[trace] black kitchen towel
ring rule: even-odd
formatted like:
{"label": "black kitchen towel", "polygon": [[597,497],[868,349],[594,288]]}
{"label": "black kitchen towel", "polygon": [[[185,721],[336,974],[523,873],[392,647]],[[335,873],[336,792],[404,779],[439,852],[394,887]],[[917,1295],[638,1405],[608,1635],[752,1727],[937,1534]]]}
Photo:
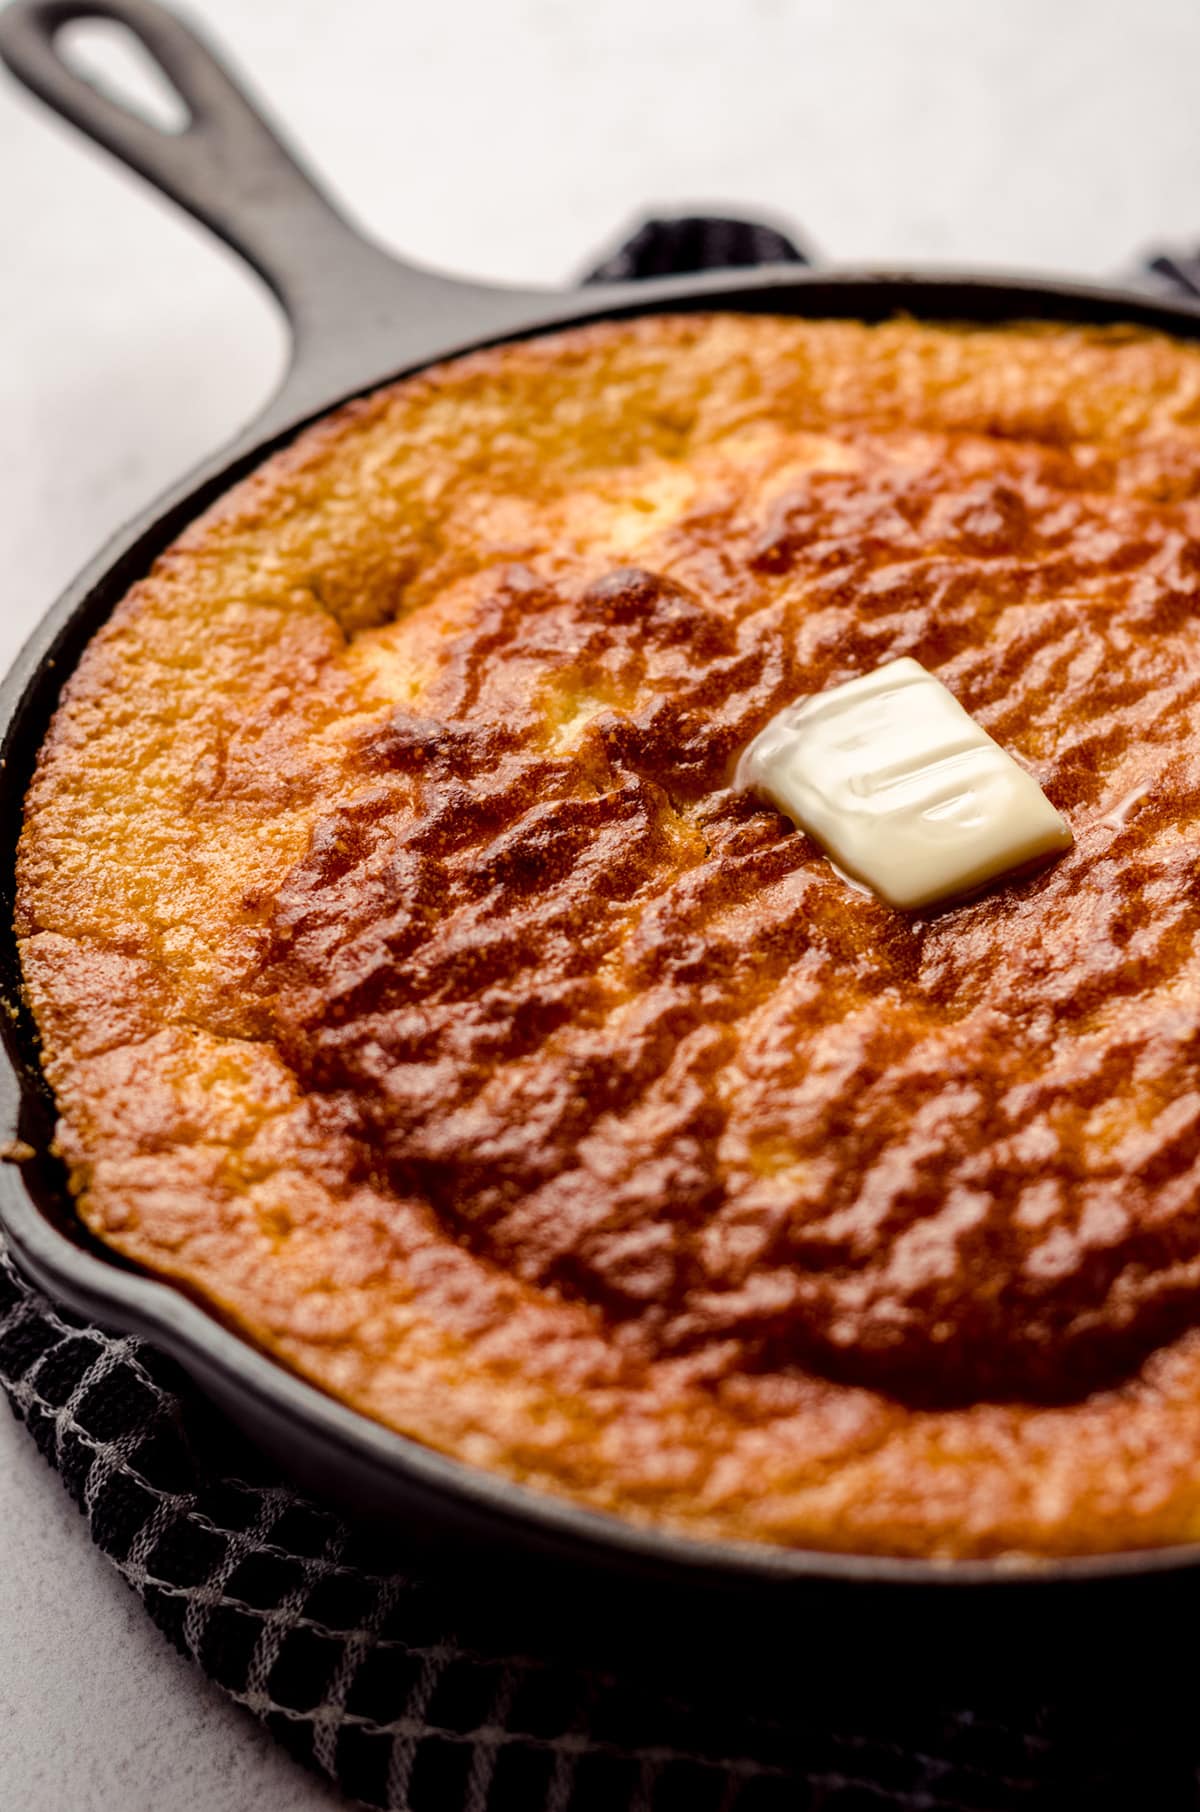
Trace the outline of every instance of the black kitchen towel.
{"label": "black kitchen towel", "polygon": [[[381,1538],[344,1523],[266,1470],[172,1364],[134,1338],[109,1335],[62,1312],[23,1282],[0,1254],[0,1387],[85,1514],[91,1534],[171,1640],[298,1756],[365,1803],[402,1812],[927,1812],[1075,1812],[1169,1812],[1199,1806],[1200,1722],[1099,1705],[1087,1694],[1039,1704],[1016,1681],[998,1705],[923,1702],[902,1656],[895,1672],[907,1695],[831,1715],[805,1699],[738,1706],[637,1676],[464,1639],[449,1589]],[[649,222],[594,274],[608,280],[803,256],[789,240],[752,222],[693,219]],[[796,1643],[820,1642],[820,1631],[795,1630]]]}
{"label": "black kitchen towel", "polygon": [[616,249],[591,268],[584,280],[588,282],[619,282],[715,270],[742,268],[771,263],[809,263],[808,257],[791,237],[773,227],[754,220],[710,216],[648,217],[618,243]]}

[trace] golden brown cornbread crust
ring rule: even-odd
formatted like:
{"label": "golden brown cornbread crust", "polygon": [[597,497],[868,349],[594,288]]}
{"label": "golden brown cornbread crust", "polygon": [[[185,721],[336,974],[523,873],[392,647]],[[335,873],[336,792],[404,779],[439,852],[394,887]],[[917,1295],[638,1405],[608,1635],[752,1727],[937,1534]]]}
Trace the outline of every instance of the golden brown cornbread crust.
{"label": "golden brown cornbread crust", "polygon": [[[1041,327],[983,331],[709,315],[598,326],[457,361],[338,411],[224,498],[132,589],[69,680],[30,791],[19,868],[18,933],[80,1213],[105,1241],[195,1293],[281,1361],[367,1413],[460,1458],[617,1513],[706,1535],[899,1554],[1069,1553],[1193,1539],[1200,1533],[1200,351],[1147,333]],[[1074,827],[1076,847],[1050,870],[936,915],[904,916],[849,891],[805,837],[726,786],[731,756],[781,704],[905,654],[924,662],[1037,777]]]}

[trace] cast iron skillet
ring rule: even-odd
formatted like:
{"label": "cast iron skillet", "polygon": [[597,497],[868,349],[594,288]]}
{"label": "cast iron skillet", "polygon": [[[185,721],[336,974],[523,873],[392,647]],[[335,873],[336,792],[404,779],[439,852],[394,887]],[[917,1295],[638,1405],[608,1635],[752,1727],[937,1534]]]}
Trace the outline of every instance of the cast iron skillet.
{"label": "cast iron skillet", "polygon": [[[525,1562],[603,1581],[603,1595],[660,1591],[710,1629],[717,1610],[749,1617],[760,1632],[818,1618],[824,1644],[841,1632],[855,1652],[867,1624],[884,1642],[921,1633],[949,1652],[1003,1628],[1044,1656],[1063,1638],[1113,1630],[1115,1618],[1153,1619],[1200,1585],[1200,1546],[1015,1567],[1003,1561],[939,1564],[702,1542],[646,1530],[534,1493],[431,1452],[349,1410],[275,1364],[176,1288],[154,1280],[91,1239],[75,1216],[61,1168],[49,1152],[53,1115],[30,1020],[21,1003],[12,921],[14,855],[26,786],[63,679],[119,598],[185,524],[305,423],[347,398],[454,352],[595,319],[701,307],[877,320],[902,310],[928,319],[1132,322],[1200,338],[1200,308],[1070,281],[902,271],[818,273],[790,266],[561,293],[464,282],[395,259],[345,221],[198,37],[152,0],[21,0],[0,14],[0,56],[28,88],[210,227],[254,267],[280,301],[292,331],[292,363],[279,391],[254,423],[115,538],[69,588],[32,635],[0,691],[0,987],[6,1007],[0,1082],[0,1133],[33,1149],[26,1162],[0,1166],[0,1220],[19,1268],[52,1295],[98,1323],[140,1334],[176,1358],[223,1409],[302,1483],[355,1509],[400,1521],[424,1537]],[[179,135],[158,131],[74,74],[55,47],[60,28],[83,17],[117,22],[138,38],[186,103],[191,121]]]}

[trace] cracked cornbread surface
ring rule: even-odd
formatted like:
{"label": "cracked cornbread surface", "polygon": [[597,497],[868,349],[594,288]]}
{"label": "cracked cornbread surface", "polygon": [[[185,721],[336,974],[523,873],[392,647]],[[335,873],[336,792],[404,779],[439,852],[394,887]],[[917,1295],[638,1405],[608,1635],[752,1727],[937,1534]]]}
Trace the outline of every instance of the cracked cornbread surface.
{"label": "cracked cornbread surface", "polygon": [[[101,1239],[197,1296],[266,1351],[346,1402],[443,1452],[619,1515],[710,1536],[907,1555],[1055,1554],[1174,1542],[1200,1535],[1200,351],[1158,335],[1056,327],[980,329],[690,314],[593,327],[468,357],[355,402],[308,431],[194,525],[126,597],[68,682],[28,794],[17,913],[24,971],[80,1213]],[[733,757],[780,706],[904,655],[920,660],[1035,775],[1076,836],[1057,866],[936,914],[903,914],[848,889],[811,842],[728,784]]]}

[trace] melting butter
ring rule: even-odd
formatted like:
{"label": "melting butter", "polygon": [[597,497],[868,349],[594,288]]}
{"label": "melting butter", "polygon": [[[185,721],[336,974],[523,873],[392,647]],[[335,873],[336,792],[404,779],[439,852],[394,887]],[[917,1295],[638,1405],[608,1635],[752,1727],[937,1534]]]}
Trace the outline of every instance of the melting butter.
{"label": "melting butter", "polygon": [[1125,825],[1151,793],[1151,786],[1147,784],[1135,789],[1126,795],[1102,818],[1101,822],[1119,830]]}
{"label": "melting butter", "polygon": [[735,785],[760,793],[821,844],[836,866],[897,908],[914,909],[972,891],[994,879],[1071,847],[1073,833],[1030,775],[974,722],[950,692],[915,660],[906,657],[780,711],[747,746],[738,763]]}

